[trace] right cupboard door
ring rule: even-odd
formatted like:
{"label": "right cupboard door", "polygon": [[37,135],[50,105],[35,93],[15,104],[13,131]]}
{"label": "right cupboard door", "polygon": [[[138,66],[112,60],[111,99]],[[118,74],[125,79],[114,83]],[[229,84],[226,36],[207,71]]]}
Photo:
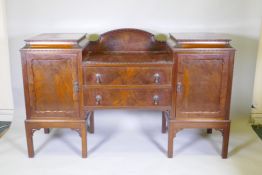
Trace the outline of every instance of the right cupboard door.
{"label": "right cupboard door", "polygon": [[221,119],[225,118],[225,107],[227,95],[228,85],[228,76],[229,54],[223,53],[202,53],[177,53],[177,59],[178,63],[177,68],[176,107],[176,118],[183,120],[190,119],[188,120],[209,119]]}

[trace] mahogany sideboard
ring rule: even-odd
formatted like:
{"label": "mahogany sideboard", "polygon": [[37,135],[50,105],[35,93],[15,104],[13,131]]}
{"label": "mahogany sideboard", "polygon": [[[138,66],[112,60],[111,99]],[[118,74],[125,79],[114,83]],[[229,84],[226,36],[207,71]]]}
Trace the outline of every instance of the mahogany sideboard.
{"label": "mahogany sideboard", "polygon": [[212,128],[221,131],[223,137],[222,150],[222,158],[227,158],[230,126],[229,116],[234,57],[235,50],[230,45],[230,39],[224,38],[219,35],[209,34],[170,34],[167,40],[158,39],[154,34],[138,29],[118,29],[101,34],[96,40],[89,40],[86,34],[42,34],[26,40],[26,44],[21,50],[26,110],[26,116],[25,125],[29,158],[34,156],[33,139],[33,133],[43,127],[45,133],[49,133],[49,128],[70,128],[78,132],[82,140],[82,158],[87,157],[87,129],[90,133],[94,133],[94,111],[101,109],[137,109],[162,111],[162,133],[168,132],[168,147],[167,151],[168,157],[173,157],[173,140],[177,132],[185,128],[206,128],[208,133],[212,133]]}

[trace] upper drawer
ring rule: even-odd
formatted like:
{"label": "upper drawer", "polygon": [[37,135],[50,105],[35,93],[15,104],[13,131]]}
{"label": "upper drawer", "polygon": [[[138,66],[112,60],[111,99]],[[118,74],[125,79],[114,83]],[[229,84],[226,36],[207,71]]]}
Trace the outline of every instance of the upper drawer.
{"label": "upper drawer", "polygon": [[162,85],[166,85],[171,84],[172,68],[173,67],[117,67],[84,67],[83,70],[84,84],[91,85],[157,85],[161,84]]}

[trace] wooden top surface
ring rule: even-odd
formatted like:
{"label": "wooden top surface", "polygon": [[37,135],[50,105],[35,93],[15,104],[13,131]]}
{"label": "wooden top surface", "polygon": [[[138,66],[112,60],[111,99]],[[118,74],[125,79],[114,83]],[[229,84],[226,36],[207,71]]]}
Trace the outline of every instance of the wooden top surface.
{"label": "wooden top surface", "polygon": [[213,41],[228,42],[232,40],[230,39],[224,34],[207,33],[171,33],[170,36],[173,39],[179,41]]}
{"label": "wooden top surface", "polygon": [[30,49],[34,49],[55,48],[65,49],[66,48],[80,48],[80,42],[83,41],[86,36],[86,34],[84,33],[43,33],[45,34],[40,34],[25,40],[26,42],[26,46],[23,48]]}
{"label": "wooden top surface", "polygon": [[27,42],[77,42],[84,38],[86,34],[84,33],[43,33],[45,34],[40,34],[25,40]]}
{"label": "wooden top surface", "polygon": [[204,33],[171,33],[170,36],[171,40],[173,40],[176,44],[174,48],[221,48],[232,48],[230,45],[230,43],[231,39],[230,39],[224,34]]}

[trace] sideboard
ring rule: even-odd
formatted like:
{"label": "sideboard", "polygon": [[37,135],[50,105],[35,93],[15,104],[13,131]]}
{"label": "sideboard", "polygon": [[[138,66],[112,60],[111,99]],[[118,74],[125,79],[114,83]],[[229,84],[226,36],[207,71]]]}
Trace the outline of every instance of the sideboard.
{"label": "sideboard", "polygon": [[162,111],[162,133],[168,132],[168,143],[167,154],[169,158],[173,157],[173,140],[177,132],[185,128],[205,128],[209,134],[215,129],[221,132],[223,137],[222,148],[222,158],[227,158],[230,127],[229,115],[234,58],[235,49],[230,46],[230,40],[216,34],[172,34],[166,39],[145,31],[137,29],[118,29],[101,34],[95,40],[88,39],[91,35],[83,34],[63,34],[59,33],[47,34],[42,34],[26,40],[26,44],[21,50],[26,111],[25,125],[29,158],[34,156],[33,139],[33,133],[37,130],[44,128],[44,133],[48,134],[51,128],[70,128],[79,133],[82,141],[82,158],[87,157],[87,131],[94,134],[94,111],[102,109],[137,109]]}

